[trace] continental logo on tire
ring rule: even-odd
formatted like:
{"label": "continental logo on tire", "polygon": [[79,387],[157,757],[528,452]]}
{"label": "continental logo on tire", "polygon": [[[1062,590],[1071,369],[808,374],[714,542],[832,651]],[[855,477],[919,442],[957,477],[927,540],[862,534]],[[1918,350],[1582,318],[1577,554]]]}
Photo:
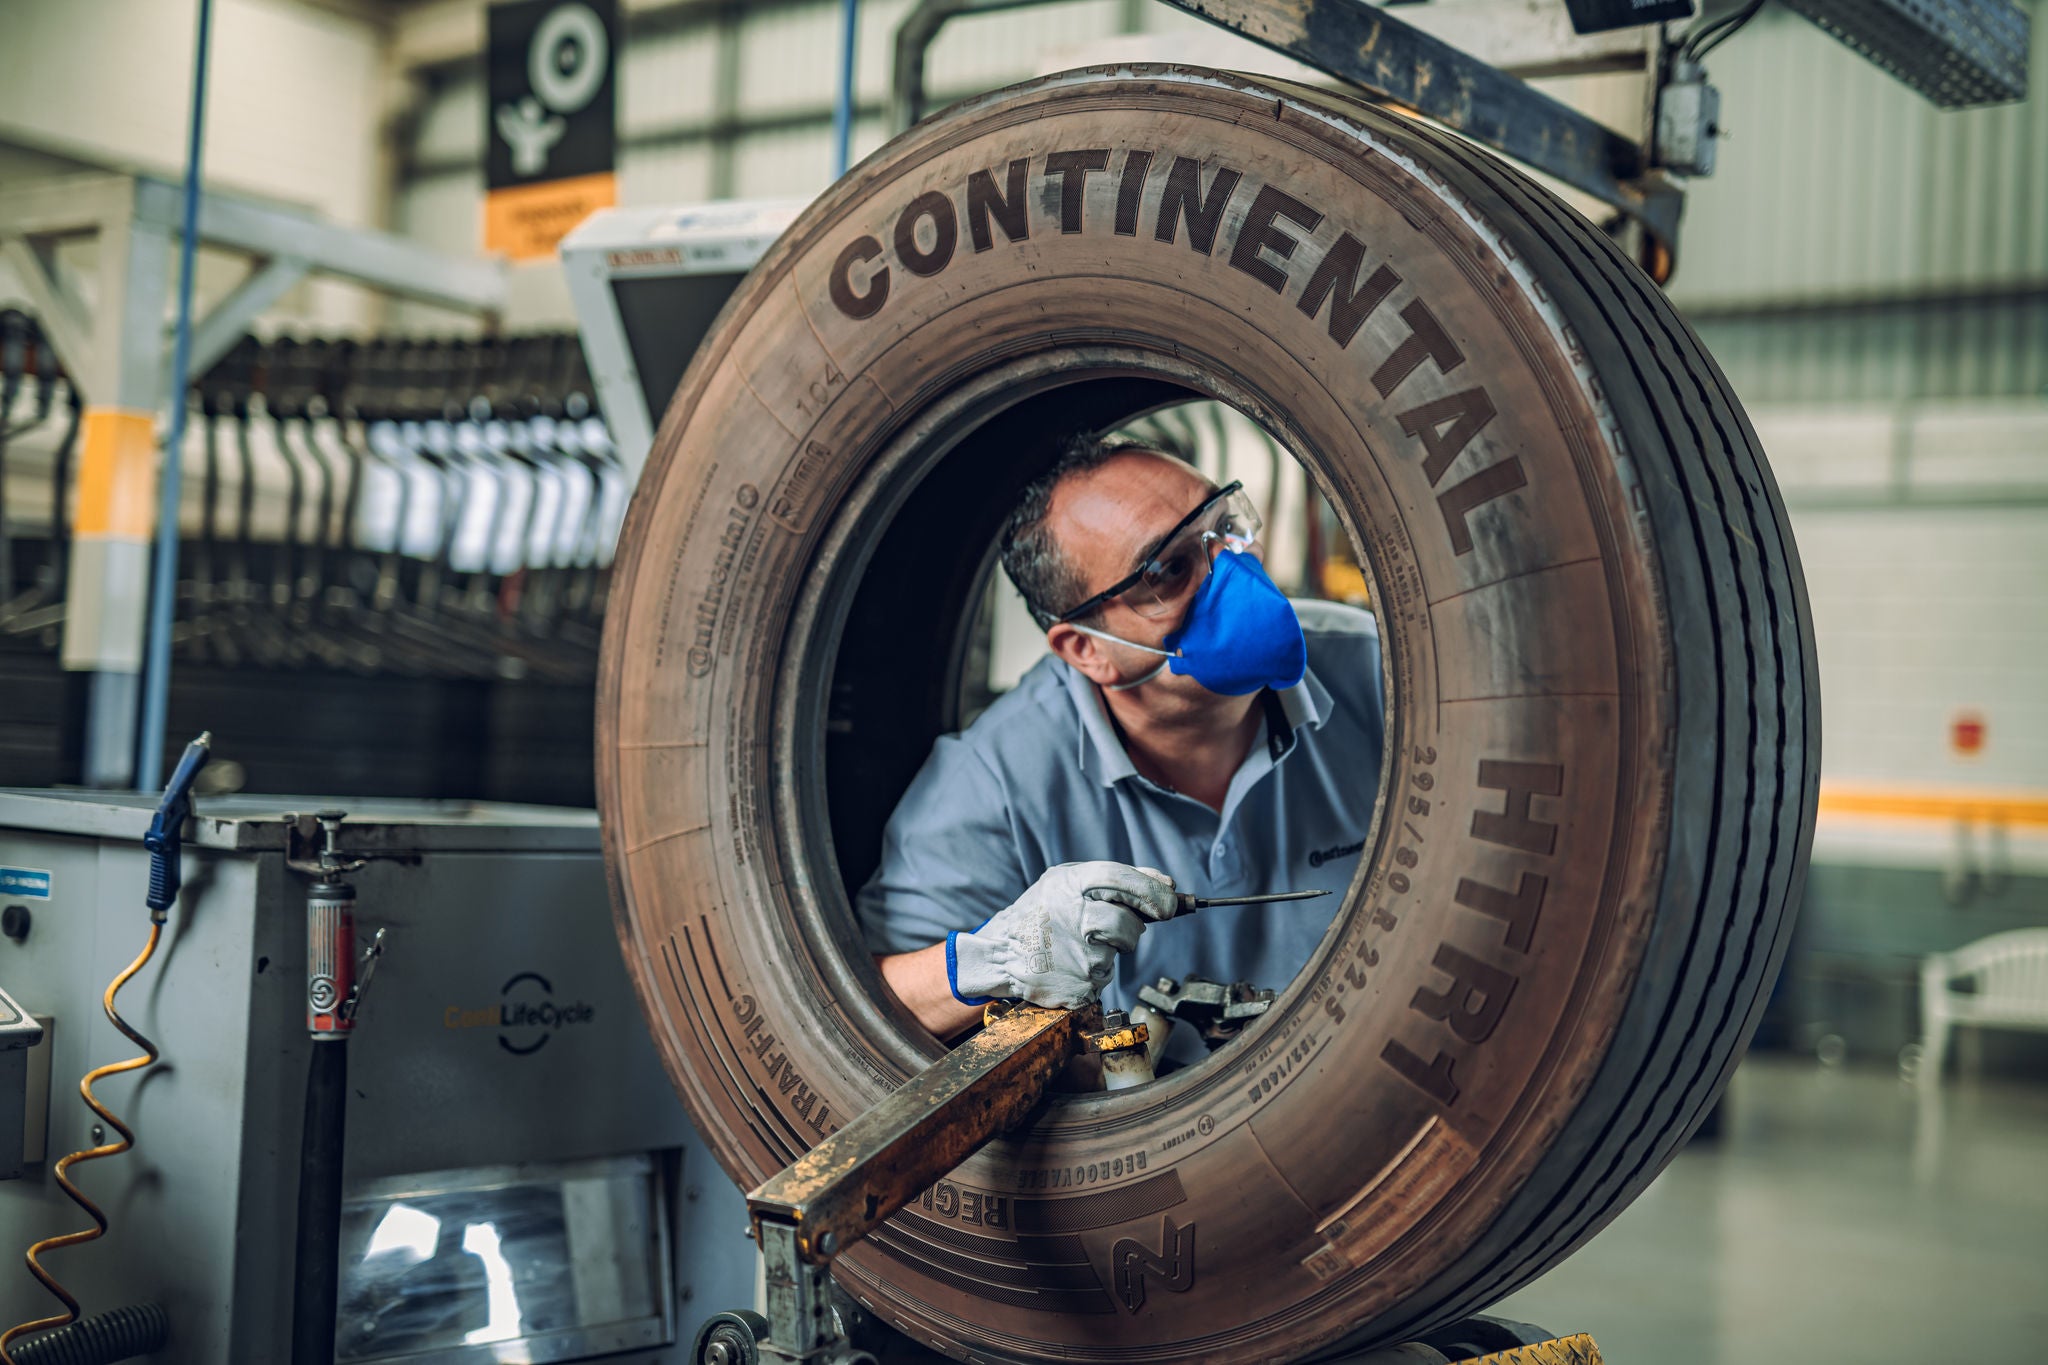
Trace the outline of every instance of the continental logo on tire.
{"label": "continental logo on tire", "polygon": [[687,672],[693,677],[703,677],[711,671],[718,620],[735,562],[760,499],[759,490],[749,482],[737,488],[704,588],[695,608],[692,642],[685,659]]}
{"label": "continental logo on tire", "polygon": [[[1343,349],[1404,281],[1389,264],[1369,262],[1366,243],[1344,230],[1312,262],[1295,254],[1326,220],[1325,212],[1271,184],[1256,184],[1216,158],[1129,148],[1114,172],[1117,200],[1109,231],[1118,236],[1150,239],[1161,250],[1175,249],[1185,227],[1186,248],[1206,257],[1214,254],[1231,204],[1244,195],[1250,202],[1228,247],[1228,265],[1286,298],[1309,320],[1327,314],[1327,334]],[[999,187],[991,169],[970,172],[962,189],[964,216],[948,192],[930,188],[904,202],[895,220],[888,250],[874,234],[855,237],[837,253],[827,284],[834,307],[856,322],[878,316],[890,300],[899,268],[913,278],[942,275],[957,255],[963,218],[973,253],[994,250],[997,230],[1013,244],[1032,236],[1032,203],[1040,205],[1041,228],[1069,236],[1103,230],[1085,211],[1088,177],[1113,174],[1109,148],[1052,151],[1040,157],[1040,182],[1031,186],[1031,157],[1010,159]],[[1435,489],[1466,447],[1497,415],[1486,387],[1476,383],[1415,404],[1395,415],[1402,430],[1419,444],[1425,475]],[[1398,310],[1410,333],[1374,368],[1369,379],[1382,398],[1388,398],[1428,360],[1443,377],[1459,369],[1467,359],[1425,300],[1416,297]],[[1478,508],[1523,487],[1529,482],[1519,456],[1508,455],[1444,489],[1436,498],[1453,551],[1462,557],[1475,549],[1467,518]],[[1164,174],[1155,212],[1145,213],[1148,184]],[[1205,184],[1203,165],[1215,167]]]}
{"label": "continental logo on tire", "polygon": [[[803,510],[832,459],[832,452],[816,441],[808,441],[796,462],[785,475],[773,493],[768,510],[769,516],[788,531],[802,532],[805,522]],[[826,385],[821,380],[811,387],[821,392],[812,394],[813,401],[822,403]]]}

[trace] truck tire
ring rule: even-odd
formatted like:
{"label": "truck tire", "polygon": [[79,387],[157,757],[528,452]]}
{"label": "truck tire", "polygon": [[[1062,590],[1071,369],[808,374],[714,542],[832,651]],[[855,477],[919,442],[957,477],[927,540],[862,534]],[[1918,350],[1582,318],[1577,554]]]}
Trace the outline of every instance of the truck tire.
{"label": "truck tire", "polygon": [[731,300],[670,405],[626,523],[606,629],[599,697],[599,796],[618,932],[670,1076],[732,1179],[751,1187],[922,1067],[940,1048],[884,990],[849,910],[883,820],[937,732],[956,720],[962,642],[1002,514],[1060,437],[1192,396],[1228,400],[1297,451],[1368,559],[1390,698],[1377,808],[1344,912],[1279,1005],[1210,1062],[1130,1092],[1055,1096],[1025,1130],[992,1143],[836,1264],[839,1283],[887,1322],[959,1360],[1268,1362],[1417,1336],[1489,1305],[1570,1254],[1649,1184],[1710,1106],[1745,1047],[1789,938],[1812,836],[1819,741],[1814,642],[1795,547],[1757,438],[1723,375],[1667,301],[1600,233],[1523,175],[1446,133],[1331,92],[1191,68],[1125,67],[1053,76],[953,107],[888,144],[807,210]]}

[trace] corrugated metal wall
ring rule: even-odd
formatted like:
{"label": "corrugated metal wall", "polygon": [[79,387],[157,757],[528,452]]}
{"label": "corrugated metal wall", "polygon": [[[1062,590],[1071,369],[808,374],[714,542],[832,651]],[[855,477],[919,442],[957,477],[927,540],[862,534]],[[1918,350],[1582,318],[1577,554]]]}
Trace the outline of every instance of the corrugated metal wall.
{"label": "corrugated metal wall", "polygon": [[[2048,773],[2048,598],[2048,543],[2039,506],[1998,509],[1902,507],[1851,512],[1795,509],[1794,522],[1816,625],[1825,698],[1826,778],[1834,783],[2039,789]],[[1949,723],[1964,710],[1988,719],[1983,754],[1961,759],[1950,750]]]}
{"label": "corrugated metal wall", "polygon": [[2012,295],[1916,301],[1842,308],[1771,308],[1734,316],[1693,316],[1697,330],[1749,404],[1867,402],[2048,396],[2048,290],[2037,289]]}
{"label": "corrugated metal wall", "polygon": [[[1959,113],[1941,111],[1805,21],[1784,11],[1769,9],[1708,60],[1709,71],[1722,92],[1726,132],[1716,173],[1689,194],[1684,223],[1683,265],[1672,294],[1686,304],[1718,306],[1978,288],[2024,280],[2048,286],[2048,99]],[[2033,60],[2036,90],[2048,65],[2048,29],[2035,26]]]}
{"label": "corrugated metal wall", "polygon": [[2048,100],[2039,91],[2048,70],[2048,26],[2035,25],[2032,61],[2036,94],[2022,104],[1960,112],[1940,111],[1801,19],[1768,9],[1709,63],[1722,92],[1728,129],[1716,175],[1693,184],[1685,212],[1680,271],[1671,288],[1746,399],[1754,403],[1875,401],[2048,395]]}

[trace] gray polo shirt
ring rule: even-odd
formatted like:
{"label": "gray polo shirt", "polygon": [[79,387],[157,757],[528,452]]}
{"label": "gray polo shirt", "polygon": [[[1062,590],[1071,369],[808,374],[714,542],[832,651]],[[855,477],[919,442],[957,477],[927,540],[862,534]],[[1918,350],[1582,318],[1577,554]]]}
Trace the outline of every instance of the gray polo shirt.
{"label": "gray polo shirt", "polygon": [[1100,858],[1165,870],[1181,890],[1207,896],[1323,888],[1339,894],[1295,905],[1213,908],[1149,927],[1103,994],[1106,1008],[1126,1008],[1140,986],[1162,976],[1196,975],[1281,989],[1291,982],[1342,905],[1373,815],[1383,748],[1383,692],[1376,621],[1369,613],[1332,602],[1296,603],[1307,642],[1308,670],[1300,685],[1265,697],[1263,731],[1230,784],[1221,812],[1148,780],[1133,768],[1094,685],[1055,657],[1045,658],[961,734],[941,737],[885,827],[881,864],[856,901],[870,950],[893,954],[927,947],[954,930],[971,931],[1012,903],[1048,866]]}

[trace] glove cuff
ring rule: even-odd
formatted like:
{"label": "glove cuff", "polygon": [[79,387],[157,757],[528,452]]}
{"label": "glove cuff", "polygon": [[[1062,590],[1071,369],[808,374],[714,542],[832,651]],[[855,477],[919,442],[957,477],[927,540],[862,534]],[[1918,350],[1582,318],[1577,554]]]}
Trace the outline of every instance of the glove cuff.
{"label": "glove cuff", "polygon": [[981,1006],[992,1002],[996,998],[990,996],[970,997],[962,994],[959,982],[959,968],[957,942],[961,931],[950,931],[945,938],[945,955],[949,988],[954,998],[962,1004],[968,1006]]}

